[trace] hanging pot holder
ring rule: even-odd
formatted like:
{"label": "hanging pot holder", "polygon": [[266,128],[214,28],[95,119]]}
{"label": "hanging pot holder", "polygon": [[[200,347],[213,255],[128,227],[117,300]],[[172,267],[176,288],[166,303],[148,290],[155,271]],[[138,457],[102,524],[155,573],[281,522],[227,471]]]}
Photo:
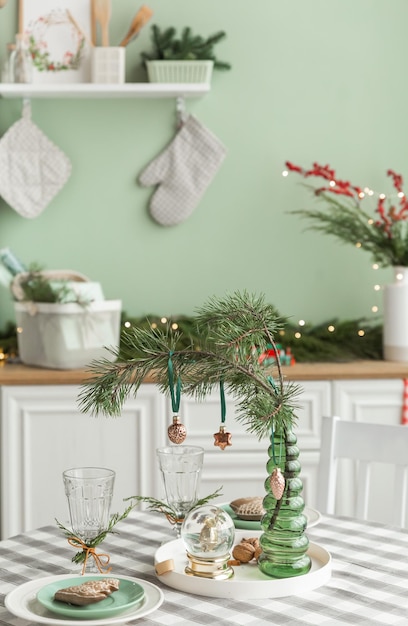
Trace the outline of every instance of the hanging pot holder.
{"label": "hanging pot holder", "polygon": [[31,120],[31,103],[25,102],[23,108],[22,118],[10,127],[0,140],[0,194],[7,203],[22,216],[26,218],[33,218],[39,215],[66,183],[71,173],[71,163],[67,156],[54,144],[43,133]]}

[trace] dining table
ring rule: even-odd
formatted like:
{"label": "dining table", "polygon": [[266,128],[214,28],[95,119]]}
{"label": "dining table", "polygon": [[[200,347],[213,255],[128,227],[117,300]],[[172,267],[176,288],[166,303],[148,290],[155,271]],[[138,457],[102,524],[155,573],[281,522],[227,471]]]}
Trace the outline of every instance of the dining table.
{"label": "dining table", "polygon": [[[155,568],[155,553],[175,539],[175,530],[162,514],[136,509],[115,527],[115,533],[109,534],[98,548],[104,553],[109,554],[112,570],[109,575],[134,579],[158,589],[162,597],[156,608],[146,615],[131,617],[125,623],[143,626],[226,625],[258,626],[269,624],[284,626],[329,626],[341,624],[353,624],[375,626],[393,625],[408,626],[408,530],[372,522],[334,516],[320,516],[319,522],[306,530],[310,542],[323,548],[330,556],[330,571],[325,582],[313,589],[304,589],[300,575],[297,587],[287,595],[276,595],[273,591],[274,579],[270,581],[271,597],[249,597],[244,593],[234,597],[214,597],[180,590],[166,583],[166,573],[158,575]],[[70,575],[73,571],[72,557],[75,551],[56,523],[52,520],[48,525],[0,541],[0,625],[27,626],[45,622],[32,617],[24,618],[6,609],[7,598],[18,597],[18,591],[28,585],[41,586],[42,582],[61,575]],[[56,616],[56,624],[62,624],[66,618]],[[218,581],[216,585],[227,585],[229,581]],[[86,619],[77,621],[84,625]]]}

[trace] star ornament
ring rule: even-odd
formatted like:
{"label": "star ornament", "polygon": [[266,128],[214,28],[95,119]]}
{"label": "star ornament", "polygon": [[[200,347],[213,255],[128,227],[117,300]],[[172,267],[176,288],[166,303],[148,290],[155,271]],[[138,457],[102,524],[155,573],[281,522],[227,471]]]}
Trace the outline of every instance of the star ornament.
{"label": "star ornament", "polygon": [[220,427],[220,428],[219,432],[215,433],[214,436],[214,446],[218,447],[222,450],[224,450],[227,446],[231,446],[232,445],[231,440],[232,436],[230,432],[226,432],[224,427]]}

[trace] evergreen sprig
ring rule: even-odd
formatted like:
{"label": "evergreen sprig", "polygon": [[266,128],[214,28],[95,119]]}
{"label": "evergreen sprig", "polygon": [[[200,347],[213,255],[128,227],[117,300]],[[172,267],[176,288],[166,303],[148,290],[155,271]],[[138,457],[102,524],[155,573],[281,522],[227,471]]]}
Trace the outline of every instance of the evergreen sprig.
{"label": "evergreen sprig", "polygon": [[[124,499],[126,500],[124,501],[133,500],[132,508],[136,506],[140,503],[147,503],[147,510],[165,515],[169,522],[174,525],[179,521],[179,516],[177,510],[167,503],[151,497],[137,496],[132,496]],[[194,508],[205,505],[212,500],[222,495],[220,492],[222,487],[211,494],[196,501],[195,503],[187,513]]]}
{"label": "evergreen sprig", "polygon": [[[83,543],[89,548],[94,548],[104,541],[104,540],[108,534],[117,534],[118,531],[114,530],[115,525],[126,518],[134,507],[131,504],[122,514],[116,513],[111,516],[107,528],[99,533],[95,538],[88,542]],[[67,538],[79,538],[73,530],[67,528],[56,519],[57,525]],[[86,557],[86,550],[84,549],[75,554],[72,558],[72,562],[78,564],[84,562]]]}
{"label": "evergreen sprig", "polygon": [[214,63],[214,69],[219,69],[226,70],[231,68],[231,64],[218,60],[215,56],[213,47],[226,37],[225,31],[220,31],[206,38],[198,35],[193,35],[192,31],[190,27],[186,27],[182,30],[181,35],[177,37],[176,29],[172,27],[162,30],[155,23],[151,28],[151,33],[153,48],[152,52],[144,52],[141,54],[143,61],[156,60],[212,60]]}
{"label": "evergreen sprig", "polygon": [[295,385],[284,382],[279,359],[271,369],[264,368],[259,360],[259,355],[272,345],[276,349],[275,336],[284,325],[274,306],[265,303],[264,297],[237,292],[224,298],[212,298],[199,310],[194,318],[198,350],[192,342],[188,347],[178,349],[181,334],[172,332],[168,325],[164,328],[131,328],[123,331],[122,348],[112,351],[117,360],[112,362],[105,359],[92,362],[89,367],[91,378],[82,385],[78,403],[82,411],[91,413],[118,416],[126,399],[132,391],[135,395],[147,376],[153,373],[156,383],[163,393],[169,393],[168,360],[171,351],[175,378],[179,377],[182,382],[182,393],[201,400],[223,381],[225,389],[236,399],[238,408],[237,419],[243,423],[247,431],[255,434],[260,438],[268,435],[271,429],[291,428],[296,418],[294,400],[299,390]]}

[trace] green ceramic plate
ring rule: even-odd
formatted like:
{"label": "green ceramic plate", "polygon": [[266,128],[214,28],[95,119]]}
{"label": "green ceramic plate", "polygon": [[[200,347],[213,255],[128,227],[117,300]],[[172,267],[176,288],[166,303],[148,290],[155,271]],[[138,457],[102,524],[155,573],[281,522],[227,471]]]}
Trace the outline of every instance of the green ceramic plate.
{"label": "green ceramic plate", "polygon": [[[234,525],[237,529],[252,530],[256,531],[261,530],[261,526],[259,521],[255,521],[243,520],[237,517],[237,516],[232,509],[228,504],[220,504],[221,508],[225,510],[231,517],[234,523]],[[306,517],[308,521],[308,529],[314,526],[319,522],[321,518],[321,514],[314,509],[306,506],[303,512]]]}
{"label": "green ceramic plate", "polygon": [[233,521],[234,525],[237,529],[254,530],[261,530],[260,521],[247,520],[243,520],[237,517],[232,508],[227,504],[222,504],[221,507],[224,510],[229,514]]}
{"label": "green ceramic plate", "polygon": [[137,583],[118,577],[114,577],[120,581],[119,589],[103,600],[94,604],[83,606],[77,606],[54,600],[54,595],[57,590],[68,587],[79,585],[89,580],[98,580],[102,576],[82,576],[69,579],[59,580],[42,587],[37,594],[37,600],[45,607],[54,613],[75,619],[101,619],[116,615],[130,608],[143,600],[145,592],[142,586]]}

